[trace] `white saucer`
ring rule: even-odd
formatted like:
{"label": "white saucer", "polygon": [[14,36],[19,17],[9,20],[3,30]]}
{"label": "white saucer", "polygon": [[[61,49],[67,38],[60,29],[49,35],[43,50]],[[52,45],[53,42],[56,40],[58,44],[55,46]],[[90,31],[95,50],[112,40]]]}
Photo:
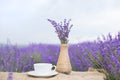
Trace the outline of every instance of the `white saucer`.
{"label": "white saucer", "polygon": [[59,73],[55,71],[51,71],[50,73],[39,72],[39,73],[35,71],[31,71],[27,72],[28,75],[36,77],[49,77],[54,76],[58,74]]}

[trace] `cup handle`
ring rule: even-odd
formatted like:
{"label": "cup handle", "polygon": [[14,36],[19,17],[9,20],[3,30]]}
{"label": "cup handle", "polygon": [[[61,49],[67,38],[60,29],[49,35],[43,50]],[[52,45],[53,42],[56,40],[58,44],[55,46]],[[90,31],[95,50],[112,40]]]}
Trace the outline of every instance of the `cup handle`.
{"label": "cup handle", "polygon": [[52,65],[52,69],[50,70],[55,71],[56,70],[56,66],[54,65]]}

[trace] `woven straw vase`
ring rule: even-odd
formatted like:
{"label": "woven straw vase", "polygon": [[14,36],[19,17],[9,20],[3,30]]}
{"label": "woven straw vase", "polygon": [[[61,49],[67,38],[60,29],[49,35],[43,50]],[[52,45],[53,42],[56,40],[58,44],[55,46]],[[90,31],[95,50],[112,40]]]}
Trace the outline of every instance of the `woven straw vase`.
{"label": "woven straw vase", "polygon": [[71,65],[68,52],[68,45],[66,44],[61,44],[60,47],[60,52],[57,64],[56,71],[57,71],[61,73],[70,74],[72,69],[71,66]]}

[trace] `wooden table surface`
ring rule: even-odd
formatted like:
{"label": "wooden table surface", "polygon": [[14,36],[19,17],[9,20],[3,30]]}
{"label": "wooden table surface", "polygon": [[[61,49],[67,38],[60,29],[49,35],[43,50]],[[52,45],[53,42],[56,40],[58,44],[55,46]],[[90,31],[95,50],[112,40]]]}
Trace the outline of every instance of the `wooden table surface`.
{"label": "wooden table surface", "polygon": [[[15,73],[17,72],[12,73],[12,77],[13,79],[11,80],[104,80],[104,76],[105,77],[103,73],[95,72],[88,72],[90,71],[82,72],[78,72],[72,71],[71,74],[67,75],[65,74],[57,73],[59,74],[53,77],[46,78],[42,78],[38,77],[40,78],[36,77],[32,77],[27,75],[27,73]],[[0,72],[0,80],[9,80],[7,79],[9,76],[8,77],[9,73],[10,72]]]}

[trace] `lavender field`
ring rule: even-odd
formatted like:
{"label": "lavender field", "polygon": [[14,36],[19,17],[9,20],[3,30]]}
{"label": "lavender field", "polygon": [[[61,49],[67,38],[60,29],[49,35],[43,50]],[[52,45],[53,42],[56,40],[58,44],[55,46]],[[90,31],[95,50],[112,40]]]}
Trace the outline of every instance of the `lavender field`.
{"label": "lavender field", "polygon": [[[103,68],[111,75],[119,79],[120,73],[120,34],[119,32],[117,36],[113,38],[109,33],[108,36],[103,36],[103,38],[102,40],[100,39],[97,40],[92,42],[86,42],[75,44],[69,44],[69,53],[72,66],[73,70],[78,71],[87,71],[89,67],[99,68],[99,69]],[[0,47],[0,71],[10,71],[19,72],[23,72],[31,70],[33,70],[33,64],[39,62],[44,62],[51,63],[56,65],[60,49],[60,47],[59,45],[43,44],[31,44],[27,46],[12,45],[6,44],[1,44]]]}

